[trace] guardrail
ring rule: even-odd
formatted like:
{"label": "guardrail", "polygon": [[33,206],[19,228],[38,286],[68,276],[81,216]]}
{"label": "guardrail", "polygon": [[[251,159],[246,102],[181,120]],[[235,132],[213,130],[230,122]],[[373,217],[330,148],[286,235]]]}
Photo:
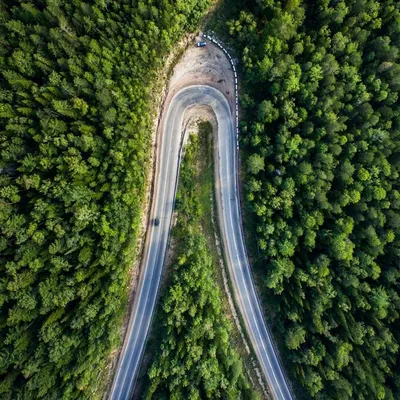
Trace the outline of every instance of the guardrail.
{"label": "guardrail", "polygon": [[235,89],[235,111],[236,133],[236,139],[237,151],[239,148],[239,125],[238,104],[239,106],[238,97],[238,84],[237,73],[235,65],[233,61],[233,59],[229,53],[225,48],[220,42],[209,35],[205,34],[202,34],[204,38],[209,40],[223,50],[229,60],[233,70],[234,75]]}

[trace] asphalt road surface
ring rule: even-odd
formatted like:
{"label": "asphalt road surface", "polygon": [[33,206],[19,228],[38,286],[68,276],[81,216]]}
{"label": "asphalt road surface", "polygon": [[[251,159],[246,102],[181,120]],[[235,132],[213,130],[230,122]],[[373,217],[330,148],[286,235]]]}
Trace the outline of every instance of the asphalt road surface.
{"label": "asphalt road surface", "polygon": [[221,211],[220,219],[221,231],[236,299],[255,351],[274,398],[282,400],[292,398],[265,324],[256,295],[246,255],[244,242],[242,234],[237,182],[236,178],[237,166],[236,136],[234,126],[234,116],[226,99],[220,91],[209,86],[190,86],[177,93],[171,102],[165,119],[161,147],[158,154],[157,162],[160,167],[154,191],[154,203],[152,219],[160,218],[158,227],[152,222],[149,228],[150,241],[145,253],[143,276],[140,282],[123,348],[110,395],[112,400],[126,400],[130,398],[135,378],[138,372],[155,305],[167,247],[175,196],[180,160],[180,149],[182,141],[182,124],[185,111],[194,106],[206,105],[212,108],[216,116],[218,124],[218,135],[216,135],[218,147],[216,182],[218,204]]}

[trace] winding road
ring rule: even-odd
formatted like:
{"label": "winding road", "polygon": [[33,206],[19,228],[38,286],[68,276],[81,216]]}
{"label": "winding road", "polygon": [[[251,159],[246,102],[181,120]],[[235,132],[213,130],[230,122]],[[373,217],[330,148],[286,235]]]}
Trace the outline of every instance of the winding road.
{"label": "winding road", "polygon": [[216,192],[219,209],[219,219],[226,257],[235,293],[235,297],[257,357],[269,384],[270,391],[275,399],[284,400],[292,399],[283,371],[276,354],[270,335],[263,318],[256,294],[246,253],[242,230],[237,175],[237,153],[235,129],[235,117],[227,100],[221,92],[213,87],[196,85],[184,88],[175,95],[171,102],[164,120],[161,142],[157,157],[158,170],[155,184],[151,220],[158,217],[160,221],[158,226],[151,224],[148,230],[149,239],[144,258],[143,269],[130,321],[110,395],[111,400],[126,400],[130,398],[135,379],[138,372],[156,301],[167,248],[179,171],[182,141],[182,127],[185,111],[194,106],[210,106],[215,114],[218,124],[216,166]]}

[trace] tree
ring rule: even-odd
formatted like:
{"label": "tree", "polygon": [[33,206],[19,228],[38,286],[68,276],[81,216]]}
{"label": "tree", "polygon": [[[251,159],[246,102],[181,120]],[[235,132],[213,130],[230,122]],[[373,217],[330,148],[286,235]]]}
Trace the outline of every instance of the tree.
{"label": "tree", "polygon": [[247,170],[251,173],[255,175],[259,173],[260,171],[264,170],[264,158],[261,156],[257,154],[253,154],[248,158],[247,163]]}
{"label": "tree", "polygon": [[296,325],[288,330],[286,336],[285,340],[286,342],[286,346],[290,349],[298,349],[305,341],[306,334],[306,330],[302,326]]}

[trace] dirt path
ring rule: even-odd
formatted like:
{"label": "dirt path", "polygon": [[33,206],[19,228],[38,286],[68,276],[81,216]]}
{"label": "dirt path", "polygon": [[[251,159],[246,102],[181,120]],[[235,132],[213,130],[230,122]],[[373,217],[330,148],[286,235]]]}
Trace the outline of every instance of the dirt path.
{"label": "dirt path", "polygon": [[[214,87],[222,92],[228,100],[233,110],[235,105],[234,94],[234,80],[233,71],[229,61],[223,52],[217,47],[209,43],[206,47],[198,48],[194,46],[190,46],[184,54],[180,61],[175,67],[170,80],[168,94],[165,102],[164,109],[168,109],[169,102],[179,90],[187,86],[199,84],[204,85],[208,85]],[[196,37],[196,41],[201,41],[200,37]]]}

